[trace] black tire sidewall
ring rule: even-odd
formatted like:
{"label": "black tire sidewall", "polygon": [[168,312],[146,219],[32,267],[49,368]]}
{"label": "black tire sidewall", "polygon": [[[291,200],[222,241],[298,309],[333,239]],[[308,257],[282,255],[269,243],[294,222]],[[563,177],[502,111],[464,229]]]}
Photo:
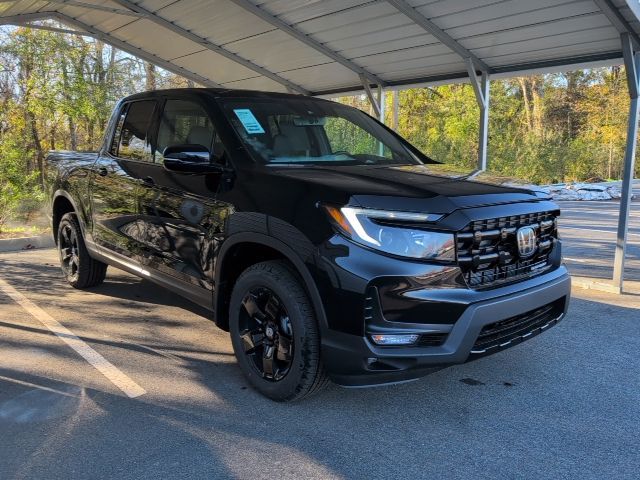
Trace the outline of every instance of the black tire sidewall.
{"label": "black tire sidewall", "polygon": [[71,280],[63,270],[63,274],[70,285],[76,288],[84,288],[89,282],[91,263],[92,259],[89,255],[84,242],[83,234],[75,214],[68,213],[63,216],[59,224],[57,233],[58,239],[58,250],[60,254],[61,237],[64,226],[68,224],[74,231],[77,239],[78,251],[77,250],[78,260],[78,274],[76,280]]}
{"label": "black tire sidewall", "polygon": [[[309,343],[318,339],[317,330],[313,332],[309,331],[315,324],[310,303],[307,297],[295,276],[279,265],[280,268],[250,268],[242,274],[236,283],[231,296],[229,325],[232,342],[235,354],[241,369],[249,381],[256,389],[273,400],[282,401],[294,398],[304,389],[305,376],[316,376],[319,366],[319,359],[309,354]],[[262,378],[251,364],[251,359],[246,356],[241,345],[239,327],[239,317],[243,299],[249,291],[258,287],[265,287],[273,291],[282,302],[287,312],[293,328],[294,350],[293,361],[290,370],[282,380],[275,382]]]}

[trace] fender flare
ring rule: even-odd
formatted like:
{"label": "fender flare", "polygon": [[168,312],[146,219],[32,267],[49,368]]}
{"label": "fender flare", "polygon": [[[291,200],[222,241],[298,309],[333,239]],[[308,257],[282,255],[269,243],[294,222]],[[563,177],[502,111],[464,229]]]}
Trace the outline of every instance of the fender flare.
{"label": "fender flare", "polygon": [[73,198],[66,190],[62,189],[59,189],[54,192],[53,197],[53,204],[59,197],[63,197],[68,200],[72,205],[77,212],[78,209],[75,201]]}
{"label": "fender flare", "polygon": [[304,262],[296,252],[289,246],[280,240],[264,234],[255,232],[239,232],[228,237],[223,243],[218,253],[214,277],[214,297],[213,302],[215,314],[215,321],[218,326],[226,325],[226,320],[218,320],[218,313],[220,309],[222,298],[218,297],[221,292],[221,285],[222,265],[228,252],[236,245],[243,243],[248,243],[261,244],[277,251],[291,263],[303,282],[303,286],[308,293],[322,333],[328,329],[328,323],[323,303],[321,297],[314,280],[309,270]]}
{"label": "fender flare", "polygon": [[84,215],[82,211],[71,195],[67,191],[62,189],[57,189],[54,193],[52,197],[51,208],[51,212],[52,226],[53,228],[53,212],[56,201],[61,197],[65,198],[71,205],[74,211],[78,218],[79,223],[82,230],[83,236],[86,238]]}

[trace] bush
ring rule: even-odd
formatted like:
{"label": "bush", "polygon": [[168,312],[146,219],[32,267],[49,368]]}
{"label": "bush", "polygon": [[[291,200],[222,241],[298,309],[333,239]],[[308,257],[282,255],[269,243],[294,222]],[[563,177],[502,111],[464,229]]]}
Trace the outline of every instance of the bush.
{"label": "bush", "polygon": [[18,219],[27,222],[31,221],[33,214],[42,208],[44,201],[44,195],[41,188],[27,185],[16,185],[10,182],[0,183],[0,232],[9,219]]}
{"label": "bush", "polygon": [[40,187],[33,187],[21,195],[19,197],[18,203],[14,209],[13,214],[13,218],[22,220],[26,223],[30,223],[34,215],[42,209],[44,205],[45,195]]}
{"label": "bush", "polygon": [[11,184],[0,184],[0,232],[9,218],[11,218],[20,200],[16,188]]}

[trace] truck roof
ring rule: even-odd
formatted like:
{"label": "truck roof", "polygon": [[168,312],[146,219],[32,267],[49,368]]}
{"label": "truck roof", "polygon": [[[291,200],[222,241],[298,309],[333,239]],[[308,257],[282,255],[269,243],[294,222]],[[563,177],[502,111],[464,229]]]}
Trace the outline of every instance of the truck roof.
{"label": "truck roof", "polygon": [[[123,98],[122,101],[126,101],[146,98],[150,98],[169,95],[174,96],[180,96],[190,94],[204,94],[216,98],[259,98],[263,99],[270,98],[305,98],[304,95],[275,92],[270,92],[251,90],[216,88],[174,88],[172,89],[162,89],[137,93]],[[306,97],[316,100],[323,100],[315,97]]]}

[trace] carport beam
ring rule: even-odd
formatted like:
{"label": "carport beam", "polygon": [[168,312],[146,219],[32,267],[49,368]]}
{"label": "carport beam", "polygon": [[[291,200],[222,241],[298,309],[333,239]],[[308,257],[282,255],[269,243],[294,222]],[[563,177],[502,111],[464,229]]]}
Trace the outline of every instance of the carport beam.
{"label": "carport beam", "polygon": [[621,39],[630,100],[626,148],[625,152],[621,195],[614,264],[613,281],[614,286],[619,293],[623,292],[624,268],[632,188],[638,128],[640,84],[638,74],[640,67],[640,53],[634,52],[632,40],[628,33],[622,33]]}
{"label": "carport beam", "polygon": [[473,88],[480,111],[479,137],[478,152],[478,167],[479,171],[485,171],[487,167],[488,128],[489,116],[490,81],[488,72],[485,70],[481,71],[480,77],[476,72],[476,66],[472,58],[467,58],[467,67],[470,81]]}
{"label": "carport beam", "polygon": [[360,77],[363,87],[366,93],[368,99],[372,107],[374,115],[378,118],[380,118],[380,104],[378,100],[376,100],[368,80],[365,75],[361,74]]}

